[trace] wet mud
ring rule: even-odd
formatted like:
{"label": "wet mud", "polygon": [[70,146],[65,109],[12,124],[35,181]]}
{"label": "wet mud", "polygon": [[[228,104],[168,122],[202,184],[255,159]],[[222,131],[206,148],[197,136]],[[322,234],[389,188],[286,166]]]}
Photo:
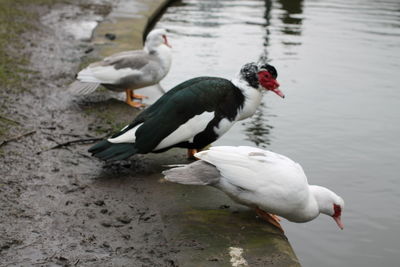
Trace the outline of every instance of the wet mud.
{"label": "wet mud", "polygon": [[[129,122],[138,112],[119,101],[111,99],[103,94],[84,99],[73,98],[64,91],[80,66],[82,55],[91,48],[89,44],[76,39],[69,31],[69,26],[84,20],[100,21],[111,7],[111,1],[85,1],[85,6],[77,1],[74,5],[58,4],[42,12],[38,31],[30,33],[31,46],[28,47],[31,57],[30,73],[23,77],[30,81],[27,90],[20,94],[10,95],[6,113],[17,125],[2,139],[10,141],[1,146],[0,177],[0,252],[0,266],[56,266],[174,266],[174,254],[163,235],[163,224],[157,209],[149,199],[152,193],[145,181],[145,175],[135,175],[140,170],[150,172],[143,161],[138,160],[107,165],[90,157],[86,151],[88,146],[78,142],[52,149],[59,144],[76,140],[102,137],[119,127],[122,121]],[[9,139],[27,132],[33,133],[13,140]],[[120,122],[115,122],[112,117],[118,117]],[[109,106],[114,106],[111,113]]]}

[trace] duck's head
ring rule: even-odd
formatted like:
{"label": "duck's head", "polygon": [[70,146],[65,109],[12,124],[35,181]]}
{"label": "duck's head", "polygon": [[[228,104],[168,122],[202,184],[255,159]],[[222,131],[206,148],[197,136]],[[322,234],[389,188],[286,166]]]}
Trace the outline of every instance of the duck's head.
{"label": "duck's head", "polygon": [[240,72],[241,77],[246,80],[249,85],[255,88],[259,88],[274,92],[274,93],[283,98],[285,97],[283,93],[278,89],[280,85],[276,80],[278,75],[276,69],[272,65],[266,64],[257,64],[253,62],[252,63],[248,63],[243,66]]}
{"label": "duck's head", "polygon": [[154,29],[156,30],[152,30],[147,36],[145,42],[145,49],[149,50],[147,51],[152,51],[159,47],[161,45],[165,45],[169,47],[171,47],[169,43],[168,42],[167,35],[167,31],[164,29]]}
{"label": "duck's head", "polygon": [[341,215],[344,208],[344,200],[339,196],[332,191],[324,187],[318,186],[310,186],[311,190],[314,195],[318,205],[320,213],[322,213],[332,217],[335,221],[340,229],[344,228],[343,224],[341,220]]}

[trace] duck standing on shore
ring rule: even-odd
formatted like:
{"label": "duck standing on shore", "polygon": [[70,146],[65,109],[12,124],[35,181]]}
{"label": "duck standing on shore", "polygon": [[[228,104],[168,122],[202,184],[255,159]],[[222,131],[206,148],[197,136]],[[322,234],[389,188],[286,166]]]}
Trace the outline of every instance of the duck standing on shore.
{"label": "duck standing on shore", "polygon": [[264,91],[272,91],[280,96],[284,97],[283,93],[278,89],[279,85],[276,80],[277,72],[275,68],[268,64],[259,65],[255,63],[249,63],[243,66],[238,76],[231,81],[223,78],[211,77],[200,77],[191,79],[180,84],[169,91],[136,117],[134,121],[108,139],[104,140],[90,148],[89,152],[94,156],[104,160],[123,160],[135,154],[144,154],[152,152],[162,152],[174,147],[188,148],[188,157],[193,157],[193,154],[216,140],[231,128],[235,122],[252,116],[259,105]]}
{"label": "duck standing on shore", "polygon": [[167,39],[167,33],[165,29],[155,29],[150,32],[146,38],[143,50],[134,50],[117,53],[105,58],[101,61],[93,63],[78,73],[76,77],[76,81],[71,84],[68,90],[73,94],[78,95],[85,95],[93,92],[101,85],[111,90],[121,92],[126,91],[126,103],[134,107],[143,107],[142,103],[132,101],[135,99],[143,99],[145,96],[134,94],[133,90],[157,84],[166,76],[169,71],[172,59],[170,46]]}
{"label": "duck standing on shore", "polygon": [[258,215],[283,231],[275,214],[283,217],[293,222],[305,222],[313,220],[321,213],[331,216],[342,230],[341,213],[344,207],[343,199],[330,190],[321,186],[309,185],[305,173],[299,164],[284,156],[273,152],[257,148],[245,146],[236,147],[230,146],[217,146],[195,154],[199,160],[190,164],[164,171],[165,179],[177,183],[192,185],[207,185],[212,186],[224,192],[232,199],[241,204],[255,209]]}

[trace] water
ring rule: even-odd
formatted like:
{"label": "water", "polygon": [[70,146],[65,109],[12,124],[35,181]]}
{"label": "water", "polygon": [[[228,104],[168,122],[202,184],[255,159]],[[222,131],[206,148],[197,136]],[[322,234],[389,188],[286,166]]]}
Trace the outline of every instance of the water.
{"label": "water", "polygon": [[283,222],[286,233],[303,266],[398,266],[400,246],[400,174],[400,110],[400,93],[398,89],[400,82],[400,2],[396,0],[328,0],[324,1],[310,0],[245,1],[183,0],[170,7],[157,26],[172,30],[171,42],[174,50],[173,68],[162,84],[166,89],[186,79],[202,75],[233,77],[244,63],[267,58],[278,70],[282,91],[287,95],[284,100],[273,94],[267,94],[257,114],[243,123],[239,123],[215,144],[222,145],[258,145],[291,157],[302,164],[311,184],[319,184],[332,189],[344,198],[346,202],[343,218],[345,229],[341,232],[330,217],[322,216],[310,223],[302,224]]}

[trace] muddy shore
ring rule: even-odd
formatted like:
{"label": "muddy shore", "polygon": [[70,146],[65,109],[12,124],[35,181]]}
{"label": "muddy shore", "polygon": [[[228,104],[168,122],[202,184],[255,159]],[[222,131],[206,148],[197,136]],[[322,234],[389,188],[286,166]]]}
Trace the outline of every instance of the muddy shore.
{"label": "muddy shore", "polygon": [[[91,42],[75,35],[70,31],[70,26],[83,21],[102,22],[107,26],[107,17],[114,7],[112,0],[94,0],[86,1],[72,0],[36,6],[31,21],[35,28],[24,33],[25,46],[20,49],[29,56],[28,71],[21,74],[20,90],[1,90],[1,107],[2,125],[6,129],[0,137],[0,266],[230,266],[228,252],[223,252],[227,246],[240,246],[246,248],[249,266],[298,266],[298,262],[285,236],[256,218],[254,213],[234,204],[228,199],[212,189],[186,187],[163,183],[160,175],[163,165],[186,162],[185,151],[178,150],[156,155],[137,156],[128,161],[106,164],[91,157],[87,154],[88,142],[78,141],[100,138],[114,131],[133,119],[138,111],[115,99],[108,92],[102,91],[85,98],[72,97],[64,91],[82,65],[103,55],[108,43]],[[97,31],[94,41],[104,37],[104,33]],[[141,38],[140,31],[136,31],[136,38]],[[153,14],[146,19],[155,18]]]}

